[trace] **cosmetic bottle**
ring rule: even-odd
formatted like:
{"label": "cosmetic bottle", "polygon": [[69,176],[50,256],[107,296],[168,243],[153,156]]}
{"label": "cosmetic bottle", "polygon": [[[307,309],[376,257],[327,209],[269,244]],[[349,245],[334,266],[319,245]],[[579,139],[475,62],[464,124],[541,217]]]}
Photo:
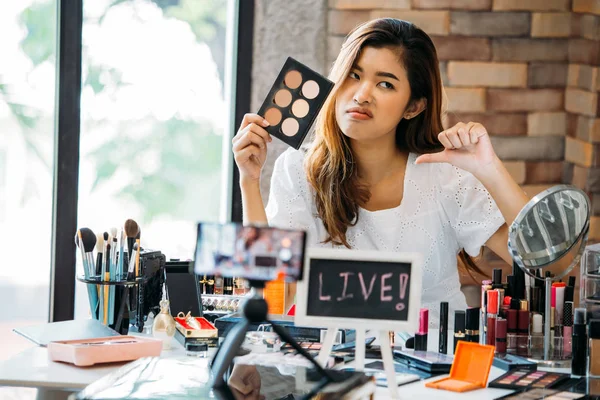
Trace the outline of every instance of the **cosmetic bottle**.
{"label": "cosmetic bottle", "polygon": [[175,321],[169,311],[169,300],[164,299],[159,302],[161,310],[159,314],[154,318],[152,329],[152,333],[153,337],[161,339],[163,342],[163,349],[167,350],[171,348],[171,342],[174,335],[175,335],[176,325]]}
{"label": "cosmetic bottle", "polygon": [[233,288],[234,284],[233,282],[234,278],[232,277],[225,277],[223,280],[223,294],[226,295],[233,295]]}
{"label": "cosmetic bottle", "polygon": [[513,354],[511,353],[516,353],[517,347],[517,332],[518,334],[517,327],[517,310],[510,309],[506,311],[507,317],[507,352]]}
{"label": "cosmetic bottle", "polygon": [[507,319],[498,318],[496,321],[495,334],[495,338],[496,354],[502,354],[506,353],[507,349]]}
{"label": "cosmetic bottle", "polygon": [[465,339],[470,342],[479,343],[480,339],[479,320],[480,309],[478,308],[470,308],[466,310],[466,324]]}
{"label": "cosmetic bottle", "polygon": [[486,292],[488,297],[487,304],[487,320],[486,329],[487,327],[486,338],[487,342],[486,344],[494,346],[495,344],[495,326],[499,308],[498,299],[499,294],[497,290],[490,290]]}
{"label": "cosmetic bottle", "polygon": [[589,378],[600,378],[600,319],[591,319],[589,322],[589,348],[588,375]]}
{"label": "cosmetic bottle", "polygon": [[529,317],[529,312],[525,310],[518,310],[518,320],[517,324],[518,328],[517,347],[517,354],[525,356],[529,353]]}
{"label": "cosmetic bottle", "polygon": [[[454,355],[458,341],[465,340],[465,323],[466,315],[465,311],[460,310],[456,310],[454,320],[454,333],[453,352]],[[478,319],[478,314],[477,317]]]}
{"label": "cosmetic bottle", "polygon": [[539,313],[532,313],[531,317],[532,319],[531,327],[530,348],[530,352],[531,356],[539,358],[543,357],[544,353],[544,346],[543,323],[543,316]]}
{"label": "cosmetic bottle", "polygon": [[586,375],[587,351],[588,341],[586,327],[586,308],[576,308],[574,314],[574,321],[572,337],[572,362],[571,371],[572,375],[581,377]]}

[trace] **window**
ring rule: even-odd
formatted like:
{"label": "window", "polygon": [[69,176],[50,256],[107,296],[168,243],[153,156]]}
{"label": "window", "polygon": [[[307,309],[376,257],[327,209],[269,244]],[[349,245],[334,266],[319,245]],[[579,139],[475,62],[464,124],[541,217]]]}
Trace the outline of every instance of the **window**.
{"label": "window", "polygon": [[0,361],[9,358],[33,344],[13,333],[12,328],[48,322],[48,311],[51,246],[52,204],[56,53],[56,0],[24,0],[20,1],[5,1],[0,3],[0,102],[0,247],[3,251],[0,263],[0,302],[3,306],[0,315]]}
{"label": "window", "polygon": [[[108,1],[88,0],[84,2],[79,195],[78,226],[86,226],[98,233],[121,227],[127,218],[132,218],[140,224],[142,246],[162,251],[169,258],[189,259],[193,257],[197,221],[218,221],[221,207],[222,158],[223,140],[228,127],[229,109],[225,94],[226,42],[229,0],[154,0]],[[84,284],[77,282],[76,317],[85,317],[90,313]]]}

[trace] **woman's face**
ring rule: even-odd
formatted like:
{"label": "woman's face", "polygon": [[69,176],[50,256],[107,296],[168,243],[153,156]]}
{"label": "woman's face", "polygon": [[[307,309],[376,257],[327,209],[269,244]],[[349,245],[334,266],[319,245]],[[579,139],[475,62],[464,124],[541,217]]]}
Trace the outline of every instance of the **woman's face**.
{"label": "woman's face", "polygon": [[340,88],[336,100],[336,120],[343,133],[352,139],[359,141],[370,141],[390,134],[395,135],[396,128],[405,113],[410,99],[411,93],[406,70],[398,58],[398,53],[388,48],[379,48],[365,47]]}

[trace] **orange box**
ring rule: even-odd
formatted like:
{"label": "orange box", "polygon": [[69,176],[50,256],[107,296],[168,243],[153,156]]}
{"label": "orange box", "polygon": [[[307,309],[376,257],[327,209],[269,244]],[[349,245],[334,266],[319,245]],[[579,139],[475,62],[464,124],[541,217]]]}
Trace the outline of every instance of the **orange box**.
{"label": "orange box", "polygon": [[473,342],[459,341],[456,350],[450,372],[450,376],[433,382],[426,383],[426,387],[446,390],[458,392],[464,392],[486,387],[489,374],[494,359],[495,346],[487,345],[481,345]]}

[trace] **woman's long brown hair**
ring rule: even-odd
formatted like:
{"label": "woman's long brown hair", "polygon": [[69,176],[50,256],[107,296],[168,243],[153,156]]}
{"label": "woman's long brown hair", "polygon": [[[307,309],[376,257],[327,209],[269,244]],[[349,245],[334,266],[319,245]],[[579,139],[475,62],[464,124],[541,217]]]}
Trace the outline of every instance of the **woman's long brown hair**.
{"label": "woman's long brown hair", "polygon": [[[411,91],[411,102],[422,98],[426,99],[426,109],[411,120],[402,119],[396,128],[396,144],[401,150],[423,154],[441,151],[443,147],[437,138],[438,134],[443,131],[442,118],[442,104],[443,90],[436,51],[433,43],[428,35],[410,22],[390,18],[374,19],[358,26],[348,35],[332,68],[329,77],[335,84],[316,122],[315,139],[308,153],[305,165],[308,179],[316,194],[316,208],[329,237],[324,241],[351,248],[345,236],[348,228],[357,224],[359,207],[367,203],[370,196],[369,189],[359,183],[358,174],[349,140],[341,131],[336,121],[335,109],[336,97],[351,69],[365,47],[382,48],[390,48],[397,51],[400,60],[406,70]],[[468,269],[484,274],[463,249],[460,256]]]}

